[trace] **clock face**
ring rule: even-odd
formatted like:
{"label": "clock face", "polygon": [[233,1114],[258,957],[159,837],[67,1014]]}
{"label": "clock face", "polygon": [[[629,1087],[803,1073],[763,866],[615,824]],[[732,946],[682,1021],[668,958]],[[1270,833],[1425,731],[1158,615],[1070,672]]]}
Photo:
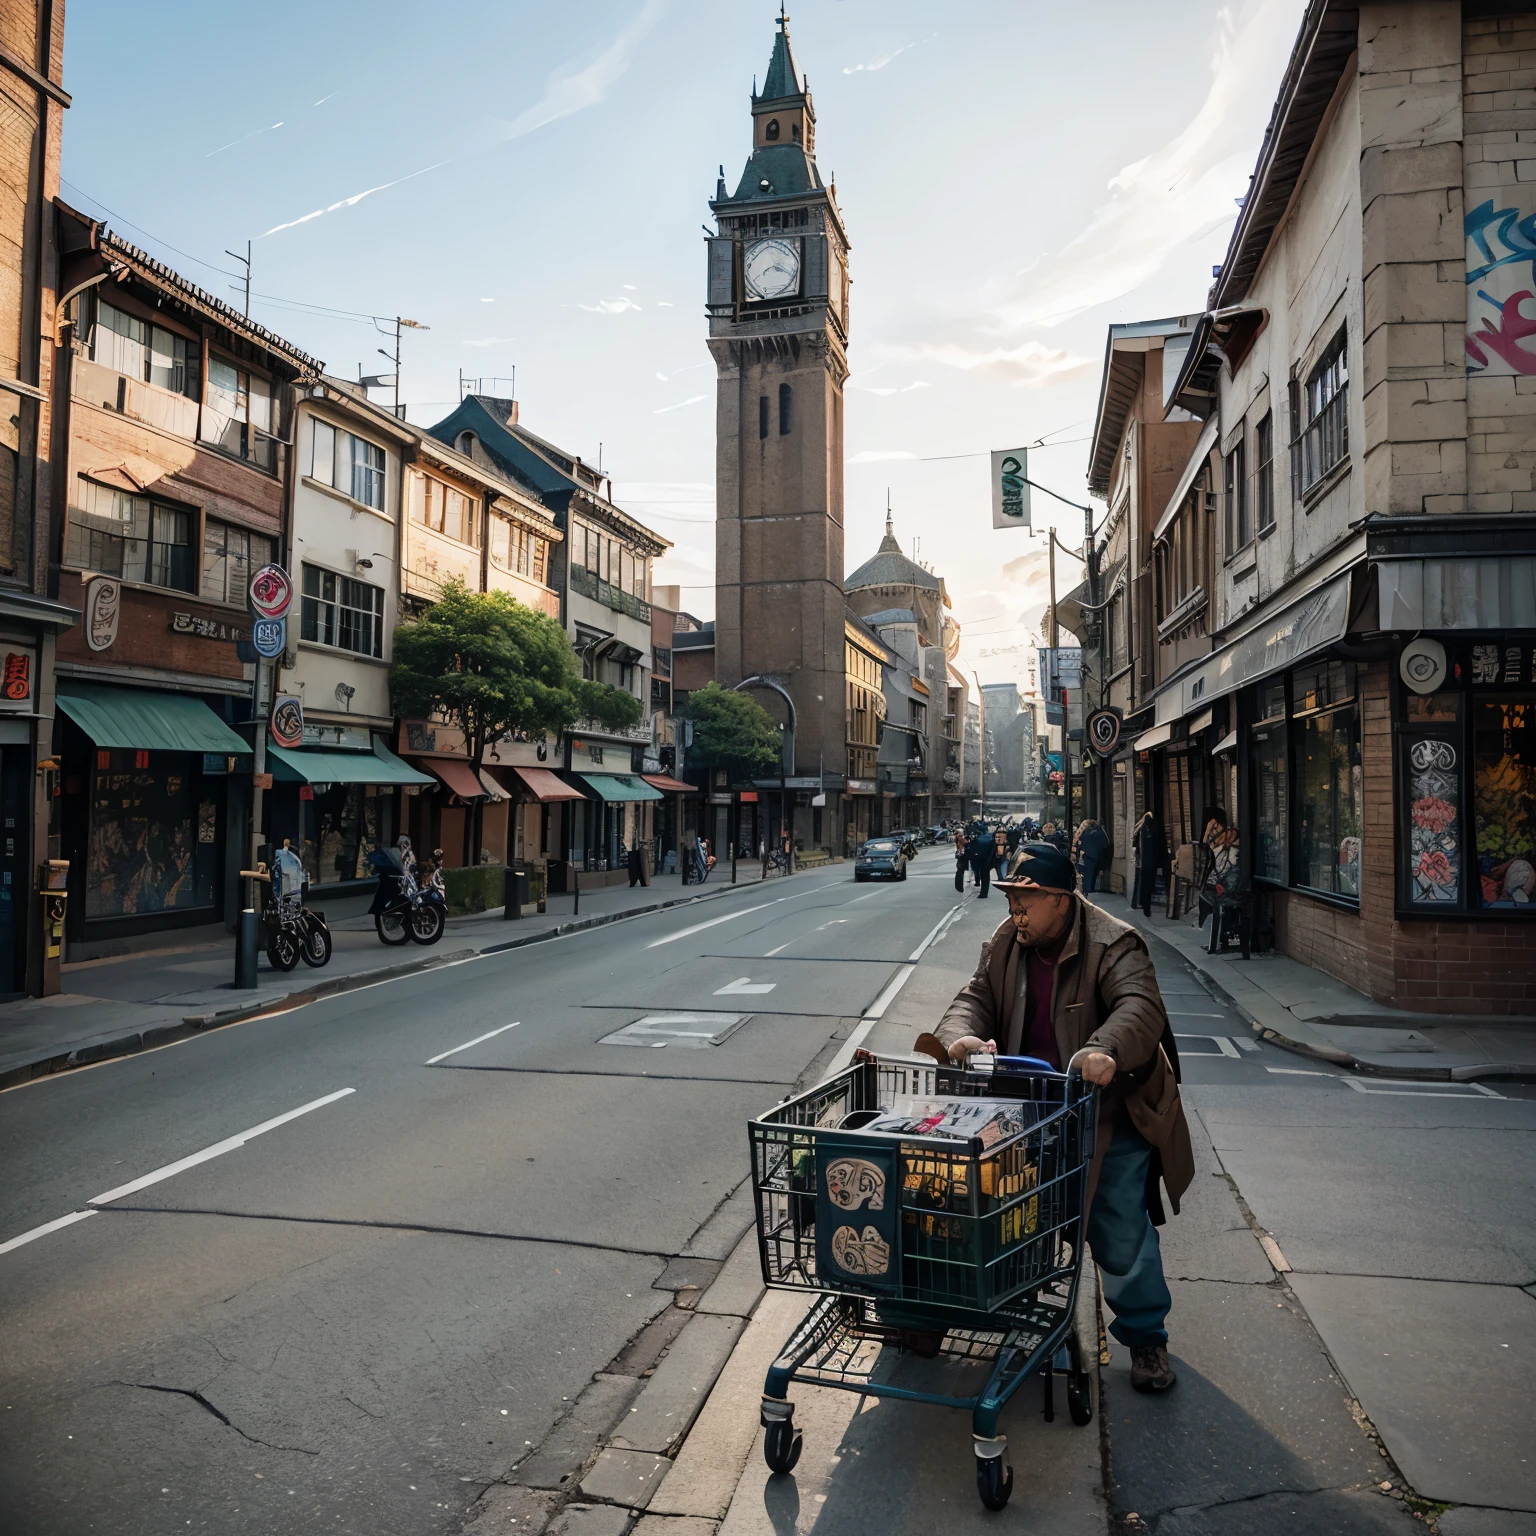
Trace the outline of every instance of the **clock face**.
{"label": "clock face", "polygon": [[795,292],[799,286],[800,258],[797,240],[772,238],[752,242],[746,249],[744,268],[748,298],[760,300],[778,299]]}

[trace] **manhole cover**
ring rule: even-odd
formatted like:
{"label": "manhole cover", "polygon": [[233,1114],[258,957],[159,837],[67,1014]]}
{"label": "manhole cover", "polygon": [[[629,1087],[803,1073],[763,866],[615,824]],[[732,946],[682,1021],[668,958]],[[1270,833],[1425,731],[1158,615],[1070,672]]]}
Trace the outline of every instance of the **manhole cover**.
{"label": "manhole cover", "polygon": [[650,1013],[600,1040],[601,1044],[655,1048],[667,1047],[700,1048],[720,1045],[749,1019],[752,1015],[711,1012]]}

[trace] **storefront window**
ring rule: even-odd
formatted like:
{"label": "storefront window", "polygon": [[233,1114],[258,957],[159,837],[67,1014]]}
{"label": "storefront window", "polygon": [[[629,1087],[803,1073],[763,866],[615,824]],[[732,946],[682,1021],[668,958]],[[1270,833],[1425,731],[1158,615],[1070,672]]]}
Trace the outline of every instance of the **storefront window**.
{"label": "storefront window", "polygon": [[[1450,740],[1426,736],[1404,742],[1409,831],[1409,897],[1414,905],[1457,904],[1461,898],[1461,836],[1456,745]],[[1437,719],[1430,699],[1414,699],[1419,710],[1409,709],[1410,718]],[[1455,697],[1449,696],[1449,720],[1455,721]]]}
{"label": "storefront window", "polygon": [[1536,898],[1536,693],[1493,700],[1476,699],[1472,702],[1473,800],[1481,905],[1486,908],[1527,908]]}
{"label": "storefront window", "polygon": [[381,845],[380,811],[382,800],[372,785],[312,785],[313,799],[299,801],[302,830],[299,851],[310,883],[318,885],[367,877],[369,856]]}
{"label": "storefront window", "polygon": [[1257,705],[1262,718],[1251,729],[1250,742],[1255,795],[1255,824],[1254,875],[1282,883],[1287,877],[1289,790],[1287,767],[1285,714],[1286,704],[1284,680],[1260,687]]}
{"label": "storefront window", "polygon": [[129,916],[213,905],[217,847],[218,806],[212,795],[202,794],[196,759],[188,754],[100,749],[96,752],[86,870],[86,914],[88,918]]}
{"label": "storefront window", "polygon": [[1297,745],[1299,885],[1351,898],[1360,896],[1361,832],[1363,821],[1363,784],[1358,707],[1352,704],[1300,720]]}

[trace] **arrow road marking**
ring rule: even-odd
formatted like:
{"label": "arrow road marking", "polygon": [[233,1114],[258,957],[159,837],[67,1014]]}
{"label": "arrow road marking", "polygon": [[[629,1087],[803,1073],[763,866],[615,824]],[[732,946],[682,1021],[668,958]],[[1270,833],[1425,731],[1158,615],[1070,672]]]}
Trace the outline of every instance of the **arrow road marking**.
{"label": "arrow road marking", "polygon": [[750,994],[757,995],[768,993],[775,989],[777,983],[753,983],[749,977],[742,977],[715,991],[714,996],[746,995]]}

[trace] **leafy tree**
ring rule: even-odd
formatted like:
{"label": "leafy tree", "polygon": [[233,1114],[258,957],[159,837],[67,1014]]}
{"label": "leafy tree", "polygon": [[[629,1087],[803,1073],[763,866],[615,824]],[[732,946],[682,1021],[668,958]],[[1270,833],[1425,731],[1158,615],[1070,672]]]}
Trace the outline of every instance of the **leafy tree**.
{"label": "leafy tree", "polygon": [[[470,762],[478,775],[489,747],[516,731],[535,737],[562,731],[583,720],[612,731],[631,728],[641,717],[641,702],[624,690],[584,679],[575,653],[563,628],[552,618],[520,603],[505,592],[473,593],[457,580],[446,583],[437,602],[418,618],[400,625],[395,631],[390,682],[394,708],[399,714],[424,718],[437,714],[462,732]],[[481,804],[478,800],[466,834],[465,863],[473,862],[472,850],[479,846]]]}
{"label": "leafy tree", "polygon": [[683,713],[694,725],[693,742],[687,753],[687,767],[707,770],[725,768],[733,781],[779,775],[782,758],[781,732],[765,708],[744,692],[727,689],[712,680],[708,685],[689,694]]}

